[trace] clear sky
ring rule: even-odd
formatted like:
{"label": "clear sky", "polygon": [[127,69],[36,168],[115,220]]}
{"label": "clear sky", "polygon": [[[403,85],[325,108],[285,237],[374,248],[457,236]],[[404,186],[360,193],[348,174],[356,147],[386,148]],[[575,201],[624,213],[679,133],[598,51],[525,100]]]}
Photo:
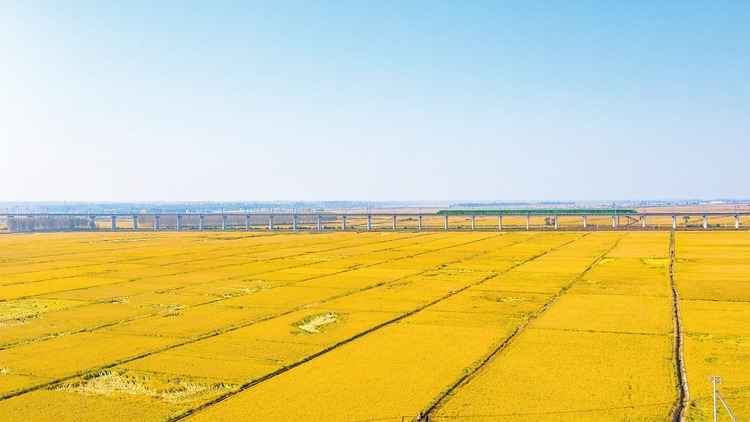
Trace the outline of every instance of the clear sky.
{"label": "clear sky", "polygon": [[750,1],[576,1],[570,2],[434,1],[244,2],[196,1],[0,1],[0,201],[43,200],[217,200],[586,200],[609,199],[750,198]]}

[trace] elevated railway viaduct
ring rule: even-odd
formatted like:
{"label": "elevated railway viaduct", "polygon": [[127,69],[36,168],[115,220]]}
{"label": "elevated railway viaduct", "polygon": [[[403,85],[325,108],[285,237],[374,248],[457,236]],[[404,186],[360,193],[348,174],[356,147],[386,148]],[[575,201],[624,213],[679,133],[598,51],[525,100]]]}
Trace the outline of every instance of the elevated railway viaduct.
{"label": "elevated railway viaduct", "polygon": [[[607,229],[611,230],[662,229],[749,229],[750,224],[740,225],[740,218],[750,217],[750,213],[716,212],[641,212],[631,209],[592,209],[500,209],[490,210],[454,209],[431,212],[337,212],[279,212],[275,213],[241,212],[201,213],[122,213],[0,213],[0,218],[10,222],[12,227],[26,227],[25,231],[34,231],[35,222],[46,219],[68,219],[71,223],[69,229],[76,229],[72,222],[88,218],[88,230],[126,230],[118,227],[118,222],[132,222],[127,229],[136,230],[181,230],[185,229],[198,230],[258,229],[277,230],[485,230],[550,230],[567,229],[586,230]],[[426,218],[443,224],[427,226],[422,223]],[[167,227],[162,226],[162,219],[169,219],[173,224]],[[189,219],[197,223],[187,226],[183,225],[183,219]],[[721,220],[725,225],[709,224],[709,220]],[[514,219],[515,225],[504,225],[504,220]],[[532,220],[544,219],[544,224],[532,224]],[[564,228],[559,224],[562,217],[568,223]],[[477,219],[481,219],[485,224],[478,228]],[[486,224],[489,219],[496,221],[490,227]],[[591,219],[597,219],[597,224],[590,224]],[[207,219],[213,220],[214,224],[206,224]],[[688,221],[698,222],[689,226]],[[605,218],[608,224],[600,224]],[[373,226],[373,220],[381,223]],[[451,224],[457,220],[462,224]],[[244,217],[244,228],[241,222]]]}

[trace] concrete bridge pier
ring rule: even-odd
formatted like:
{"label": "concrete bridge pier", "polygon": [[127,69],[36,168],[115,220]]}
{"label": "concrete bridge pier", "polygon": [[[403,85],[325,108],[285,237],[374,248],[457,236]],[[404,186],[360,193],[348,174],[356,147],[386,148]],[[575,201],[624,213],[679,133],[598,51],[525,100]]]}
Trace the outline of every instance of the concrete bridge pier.
{"label": "concrete bridge pier", "polygon": [[642,227],[645,228],[646,228],[646,216],[644,215],[642,215],[641,218]]}
{"label": "concrete bridge pier", "polygon": [[445,215],[445,219],[444,224],[445,230],[449,230],[449,220],[448,215]]}
{"label": "concrete bridge pier", "polygon": [[368,231],[371,230],[371,215],[367,215],[367,229]]}
{"label": "concrete bridge pier", "polygon": [[117,216],[113,215],[111,217],[111,228],[112,230],[116,230],[117,229],[116,222],[116,217]]}
{"label": "concrete bridge pier", "polygon": [[500,215],[498,221],[498,229],[501,230],[503,229],[502,219],[502,215]]}
{"label": "concrete bridge pier", "polygon": [[393,218],[393,230],[397,230],[397,217],[394,213]]}
{"label": "concrete bridge pier", "polygon": [[474,230],[475,230],[475,215],[471,215],[471,229]]}
{"label": "concrete bridge pier", "polygon": [[703,215],[703,228],[706,229],[707,229],[707,215]]}
{"label": "concrete bridge pier", "polygon": [[676,229],[676,223],[677,225],[676,221],[677,221],[676,215],[673,215],[672,218],[672,229]]}
{"label": "concrete bridge pier", "polygon": [[160,228],[160,217],[159,215],[155,215],[154,218],[154,228],[155,230],[159,230]]}
{"label": "concrete bridge pier", "polygon": [[204,230],[204,215],[199,215],[199,230]]}
{"label": "concrete bridge pier", "polygon": [[177,220],[177,231],[182,230],[182,215],[178,215],[176,216]]}
{"label": "concrete bridge pier", "polygon": [[422,225],[422,215],[419,215],[418,218],[418,230],[422,230],[423,226]]}
{"label": "concrete bridge pier", "polygon": [[222,215],[222,230],[226,230],[227,228],[227,215]]}
{"label": "concrete bridge pier", "polygon": [[298,217],[297,215],[293,215],[293,230],[297,230],[297,225]]}
{"label": "concrete bridge pier", "polygon": [[342,230],[346,231],[344,230],[348,229],[346,227],[346,216],[344,215],[342,215]]}
{"label": "concrete bridge pier", "polygon": [[90,225],[90,230],[94,230],[96,229],[95,222],[95,216],[90,216],[90,222],[89,227]]}
{"label": "concrete bridge pier", "polygon": [[273,215],[269,215],[269,230],[273,230],[274,229],[273,222]]}
{"label": "concrete bridge pier", "polygon": [[530,230],[530,215],[527,215],[526,220],[526,229],[529,230]]}
{"label": "concrete bridge pier", "polygon": [[317,217],[317,228],[318,230],[322,230],[322,218],[319,214]]}
{"label": "concrete bridge pier", "polygon": [[586,228],[587,226],[587,216],[584,215],[583,218],[583,228]]}
{"label": "concrete bridge pier", "polygon": [[554,217],[554,229],[557,230],[558,228],[558,217],[556,214]]}
{"label": "concrete bridge pier", "polygon": [[136,230],[138,229],[138,217],[137,215],[133,215],[133,229]]}
{"label": "concrete bridge pier", "polygon": [[617,216],[613,216],[612,219],[612,226],[613,228],[617,228]]}
{"label": "concrete bridge pier", "polygon": [[246,226],[245,224],[246,231],[249,231],[250,229],[250,215],[246,215]]}
{"label": "concrete bridge pier", "polygon": [[735,215],[735,229],[739,229],[739,215]]}

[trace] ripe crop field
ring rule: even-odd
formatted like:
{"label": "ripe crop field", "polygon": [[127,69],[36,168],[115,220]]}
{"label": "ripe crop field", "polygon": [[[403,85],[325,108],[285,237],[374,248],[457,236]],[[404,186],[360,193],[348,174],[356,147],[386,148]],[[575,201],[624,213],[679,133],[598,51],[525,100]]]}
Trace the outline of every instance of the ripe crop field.
{"label": "ripe crop field", "polygon": [[[722,376],[723,384],[717,386],[737,420],[750,420],[750,238],[726,233],[711,233],[700,236],[696,233],[676,233],[676,251],[675,276],[681,296],[680,305],[684,323],[686,368],[691,400],[688,415],[689,421],[712,420],[712,384],[707,381],[710,375]],[[730,417],[721,409],[719,421],[731,421]]]}
{"label": "ripe crop field", "polygon": [[430,420],[599,421],[671,420],[679,397],[673,293],[669,268],[673,262],[684,331],[684,357],[690,396],[687,417],[697,421],[710,416],[712,390],[707,375],[723,375],[722,393],[740,421],[750,417],[750,242],[743,233],[675,233],[675,260],[670,253],[669,232],[501,232],[497,231],[353,232],[163,232],[13,234],[0,236],[0,418],[11,421],[140,421],[197,420],[318,421],[413,420],[420,411],[429,411]]}
{"label": "ripe crop field", "polygon": [[668,420],[676,391],[671,345],[672,341],[671,300],[667,268],[668,258],[668,232],[633,234],[613,234],[597,253],[601,259],[588,269],[592,262],[582,262],[576,267],[568,263],[570,288],[538,318],[531,322],[513,343],[460,388],[456,389],[439,409],[437,416],[475,418],[485,415],[506,415],[513,420]]}

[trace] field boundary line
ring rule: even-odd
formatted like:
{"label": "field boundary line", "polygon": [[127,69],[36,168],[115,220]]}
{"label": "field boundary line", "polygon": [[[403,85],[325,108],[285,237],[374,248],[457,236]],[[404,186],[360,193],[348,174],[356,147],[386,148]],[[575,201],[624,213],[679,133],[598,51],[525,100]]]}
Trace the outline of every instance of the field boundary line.
{"label": "field boundary line", "polygon": [[[272,242],[253,245],[251,247],[275,245],[283,245],[289,241],[276,239],[284,233],[252,233],[255,235],[243,236],[235,236],[231,240],[249,240],[266,239],[277,240]],[[132,247],[124,248],[116,248],[102,249],[94,251],[62,252],[54,254],[44,255],[38,255],[33,258],[58,258],[73,255],[86,255],[93,253],[109,252],[120,250],[136,250],[142,247],[138,245],[128,245]],[[85,264],[66,267],[66,269],[75,268],[81,268],[96,265],[104,265],[129,261],[134,261],[151,258],[153,257],[146,257],[144,258],[130,258],[123,260],[120,259],[112,261],[89,264]],[[163,255],[166,256],[175,256],[195,254],[207,252],[200,250],[184,251],[175,254]],[[316,244],[323,245],[334,242],[340,237],[329,237],[330,241],[323,241]],[[148,240],[169,240],[169,238],[156,236]],[[27,273],[24,271],[0,275],[1,276],[13,275]],[[226,248],[220,248],[218,249],[209,249],[208,252],[226,250]],[[44,263],[54,262],[58,259],[52,259],[39,262]],[[213,238],[210,240],[228,240],[225,238]],[[7,262],[0,259],[0,264]],[[84,243],[91,244],[95,243],[90,241]],[[142,233],[145,235],[156,233]],[[314,233],[317,234],[330,234],[328,233]],[[41,281],[52,280],[50,279],[39,280]],[[193,235],[199,233],[189,233]],[[193,239],[201,238],[197,236]],[[136,242],[126,242],[130,244]],[[72,258],[76,260],[82,258]],[[44,233],[35,233],[39,235]],[[102,242],[97,243],[102,245]],[[82,244],[80,242],[75,244]]]}
{"label": "field boundary line", "polygon": [[[53,333],[30,339],[0,345],[0,351],[33,343],[49,340],[66,335],[72,335],[84,332],[92,332],[97,330],[146,318],[154,317],[171,310],[167,308],[148,314],[112,321],[108,323],[80,329]],[[354,266],[331,273],[315,275],[300,280],[283,283],[263,290],[269,290],[286,287],[320,278],[338,275],[396,261],[469,244],[501,236],[495,235],[450,246],[385,260],[377,263]],[[374,288],[422,273],[432,268],[418,273],[381,282],[325,299],[327,301],[364,291],[370,288]],[[109,303],[113,300],[140,296],[154,293],[154,290],[141,293],[96,301],[69,308],[74,309],[95,305]],[[172,292],[205,284],[233,280],[238,278],[234,276],[205,282],[193,283],[170,289],[157,290],[159,292]],[[196,308],[202,306],[209,305],[247,295],[253,293],[248,293],[224,297],[220,297],[210,301],[186,306],[180,309]],[[312,262],[299,265],[250,274],[251,275],[263,274],[315,265],[318,262]],[[393,246],[373,251],[378,252],[390,251],[401,246]],[[225,268],[243,264],[229,264],[223,266],[206,268],[209,269]],[[328,252],[349,247],[349,246],[338,248],[328,249],[317,252]],[[374,245],[395,240],[368,243],[364,245]],[[286,258],[306,255],[311,253],[305,253],[283,257]],[[374,252],[366,252],[352,256],[366,255]],[[173,275],[164,275],[152,278],[168,277]],[[420,242],[413,242],[406,245],[416,245]],[[312,304],[300,305],[308,308]],[[424,234],[416,237],[421,238],[428,234]],[[177,274],[191,274],[191,272]],[[0,395],[0,400],[5,399]],[[395,239],[402,240],[406,238]]]}
{"label": "field boundary line", "polygon": [[546,331],[560,331],[564,332],[587,333],[595,333],[623,335],[635,335],[640,336],[659,337],[663,337],[666,333],[657,333],[635,332],[618,331],[604,330],[582,329],[561,328],[545,327],[535,327],[535,330]]}
{"label": "field boundary line", "polygon": [[[0,287],[26,285],[80,277],[90,277],[105,274],[111,274],[111,272],[103,271],[105,272],[94,272],[61,277],[56,277],[39,280],[4,284],[0,285]],[[90,264],[74,267],[67,267],[64,269],[87,267],[85,266],[105,265],[121,263],[127,263],[154,258],[153,256],[138,258],[130,258],[98,264]],[[172,276],[177,275],[188,274],[195,271],[186,271],[161,275],[154,277],[138,277],[127,280],[106,284],[113,285],[125,282],[137,281],[144,278],[155,278]],[[175,256],[194,255],[209,252],[215,252],[228,251],[230,250],[225,246],[220,248],[210,249],[206,251],[200,251],[184,252],[166,256]],[[278,257],[270,260],[281,259],[323,252],[327,252],[354,246],[344,246],[312,252],[307,252]],[[249,262],[242,262],[212,267],[208,267],[200,270],[206,270],[236,266],[246,264]],[[375,245],[381,243],[387,243],[405,239],[406,237],[395,239],[382,240],[366,243],[363,245]],[[146,268],[164,268],[178,263],[167,263],[169,264],[147,265]],[[0,299],[0,302],[36,297],[41,295],[29,295],[13,299]],[[195,262],[210,261],[218,257],[209,257],[192,260],[191,262]],[[52,293],[80,290],[84,290],[91,287],[83,287],[57,291]],[[335,243],[339,239],[328,241],[315,244],[323,246]],[[269,245],[282,245],[288,242],[276,242]],[[426,233],[416,237],[422,237],[429,234]],[[232,254],[222,256],[231,258]],[[314,262],[303,265],[312,265],[316,262]],[[266,244],[258,246],[268,246]]]}
{"label": "field boundary line", "polygon": [[[489,275],[478,281],[456,290],[452,291],[441,297],[392,319],[375,326],[354,336],[332,345],[295,363],[289,365],[243,385],[238,389],[216,398],[169,420],[171,422],[180,421],[251,388],[263,382],[275,377],[358,339],[416,314],[464,291],[508,272],[520,266],[537,259],[577,241],[590,233],[585,233],[577,237],[512,265],[505,269]],[[492,252],[488,251],[460,259],[443,265],[448,265],[461,262]],[[502,249],[542,236],[540,233],[538,236],[512,243],[501,248]]]}
{"label": "field boundary line", "polygon": [[[184,341],[164,346],[133,356],[127,357],[95,367],[89,368],[37,385],[16,390],[0,395],[0,401],[8,399],[41,389],[49,388],[66,381],[92,373],[112,368],[112,367],[147,357],[151,355],[170,350],[233,331],[309,308],[313,305],[317,305],[382,286],[398,282],[404,279],[416,276],[435,269],[437,267],[431,267],[417,273],[388,280],[314,302],[298,306],[285,311],[272,314],[252,320],[222,328],[190,338]],[[458,244],[408,255],[374,264],[347,269],[340,272],[341,273],[409,258],[416,256],[471,244],[507,235],[504,233],[492,235]],[[467,257],[439,265],[447,265],[492,252],[493,250],[472,254]],[[537,234],[502,247],[504,248],[534,239],[542,235]]]}
{"label": "field boundary line", "polygon": [[[138,250],[139,246],[135,245],[126,249],[118,248],[104,249],[92,251],[91,250],[78,252],[62,253],[55,255],[50,255],[40,256],[43,258],[58,258],[62,256],[73,255],[85,255],[77,259],[85,259],[87,255],[94,253],[110,252],[123,250],[128,251]],[[149,257],[118,259],[113,261],[101,262],[64,267],[67,269],[82,268],[99,265],[105,265],[142,260],[152,258],[154,256],[147,256]],[[75,276],[53,278],[49,278],[40,280],[7,284],[5,285],[15,285],[26,284],[82,276],[88,276],[100,273],[87,273]],[[207,251],[196,250],[190,251],[183,251],[175,254],[163,255],[164,256],[173,256],[192,255],[200,253],[226,250],[226,248],[220,248],[216,249],[210,249]],[[257,246],[278,245],[282,245],[288,242],[271,242],[273,243],[260,244]],[[28,273],[24,271],[0,275],[4,276],[2,277]],[[237,239],[253,239],[262,238],[265,236],[248,236],[247,238],[237,237]],[[53,259],[52,260],[37,262],[40,263],[47,263],[54,262],[57,260]],[[271,238],[277,236],[277,233],[272,235],[266,235],[265,238]],[[157,240],[168,239],[164,237],[156,237]],[[321,245],[334,242],[320,242]],[[165,265],[153,265],[153,267],[163,266]]]}
{"label": "field boundary line", "polygon": [[684,358],[684,337],[683,328],[680,310],[680,299],[675,277],[675,230],[670,230],[669,257],[669,273],[670,285],[672,292],[672,303],[675,345],[674,343],[675,373],[677,379],[678,395],[674,404],[673,422],[684,422],[686,417],[686,413],[690,399],[690,395]]}
{"label": "field boundary line", "polygon": [[550,307],[564,294],[579,281],[618,245],[622,239],[626,237],[626,233],[615,241],[613,245],[597,258],[585,269],[577,275],[560,290],[554,295],[533,314],[528,319],[517,326],[515,330],[504,340],[488,355],[473,365],[474,369],[462,376],[429,404],[425,413],[429,415],[441,408],[454,393],[459,388],[467,384],[480,373],[481,373],[486,366],[497,358],[519,335],[523,333],[530,323],[534,321]]}
{"label": "field boundary line", "polygon": [[[138,281],[145,279],[155,279],[174,276],[187,275],[200,271],[213,270],[227,268],[259,262],[257,261],[235,263],[180,272],[169,274],[164,274],[151,277],[139,277],[93,286],[66,289],[45,293],[23,296],[12,299],[0,299],[0,303],[4,302],[27,299],[52,294],[88,289],[103,286],[111,286]],[[354,246],[349,245],[312,252],[299,253],[270,259],[266,261],[291,258],[323,252],[329,252]],[[313,261],[308,263],[251,274],[252,275],[274,272],[283,270],[300,268],[317,264],[318,262]],[[32,284],[70,278],[81,277],[82,275],[54,278],[31,282],[3,285],[0,288],[7,286]],[[227,278],[191,284],[172,289],[157,290],[160,291],[171,291],[207,283],[230,280],[238,277],[227,277]],[[386,243],[405,239],[403,238],[372,242],[363,245],[376,245],[380,243]],[[169,264],[149,266],[145,268],[156,268],[165,267],[175,264],[171,263]],[[193,262],[208,261],[217,258],[215,257],[194,260]],[[375,252],[380,252],[395,249],[393,247],[376,250]],[[208,250],[211,252],[227,250],[226,248]],[[109,299],[92,302],[95,303],[105,303]],[[144,294],[153,293],[154,292],[144,292],[133,296]],[[84,275],[82,276],[90,276],[99,274],[100,273]],[[325,242],[320,245],[324,245],[335,242]],[[429,234],[423,234],[416,237],[422,237]],[[353,256],[362,255],[373,252],[359,254]],[[181,255],[194,254],[192,253],[186,253]],[[149,259],[147,257],[136,259]],[[417,244],[420,242],[416,242],[412,244]]]}
{"label": "field boundary line", "polygon": [[[512,413],[502,414],[467,415],[454,415],[432,416],[436,419],[458,419],[507,417],[545,415],[555,415],[598,412],[614,410],[631,409],[659,406],[672,403],[670,402],[656,402],[654,403],[650,403],[626,406],[618,406],[606,408],[599,408],[561,411],[541,412]],[[351,421],[354,422],[367,422],[367,420],[361,420],[359,421]]]}
{"label": "field boundary line", "polygon": [[[671,402],[656,402],[645,404],[604,408],[586,409],[562,411],[540,412],[511,413],[499,414],[464,415],[449,415],[433,416],[434,419],[458,419],[481,418],[513,417],[522,416],[535,416],[584,413],[599,412],[612,410],[631,409],[659,406],[673,403]],[[393,416],[388,417],[369,419],[361,419],[350,421],[351,422],[373,422],[385,420],[395,420],[403,416]]]}
{"label": "field boundary line", "polygon": [[[91,331],[158,315],[170,310],[164,309],[153,313],[112,321],[108,323],[80,329],[53,333],[30,339],[0,345],[0,351],[36,342],[52,339],[57,337]],[[68,309],[76,309],[94,305],[105,304],[121,298],[128,298],[151,294],[155,292],[172,292],[204,284],[235,280],[235,276],[204,282],[193,283],[178,287],[146,292],[85,303]],[[315,275],[301,280],[292,281],[264,289],[269,290],[288,286],[324,277],[341,274],[351,271],[367,268],[396,260],[408,258],[413,255],[387,260],[377,263],[352,267],[331,273]],[[187,306],[180,309],[193,308],[208,305],[242,296],[242,294],[225,297],[220,297],[214,300]],[[300,268],[317,264],[317,261],[303,264],[250,274],[255,275]],[[151,277],[143,277],[133,280],[139,280],[145,278],[153,279],[178,275],[192,274],[194,270],[189,272]],[[231,264],[203,269],[199,271],[233,267],[242,264]],[[22,300],[33,297],[80,289],[71,289],[31,296],[16,300]],[[349,247],[349,246],[338,248],[328,249],[317,252],[328,252]],[[391,251],[394,247],[375,250],[375,252]],[[285,256],[285,258],[307,255],[308,253]],[[382,242],[372,242],[364,245],[375,245]],[[107,286],[121,284],[118,282],[105,285]],[[372,252],[368,252],[352,256],[364,255]],[[410,245],[419,244],[418,242],[408,244]],[[80,290],[92,288],[88,287]]]}
{"label": "field boundary line", "polygon": [[[104,270],[106,271],[97,271],[67,276],[46,278],[38,280],[28,281],[13,282],[0,285],[0,287],[27,285],[80,277],[95,277],[104,274],[112,274],[113,272]],[[62,270],[99,266],[105,266],[113,264],[130,263],[139,264],[136,262],[156,257],[154,256],[137,257],[126,258],[100,263],[88,264],[63,268]],[[196,255],[202,253],[209,253],[227,251],[227,247],[209,249],[204,251],[198,250],[167,255],[161,255],[170,257]],[[176,263],[168,263],[166,264],[147,265],[143,268],[165,268]],[[14,299],[0,299],[0,302],[34,297],[40,295],[30,295],[21,297]],[[195,259],[193,262],[205,261],[218,258],[216,257]],[[159,277],[174,275],[184,274],[184,271],[172,274],[160,275]],[[282,245],[286,242],[275,242],[277,243],[265,244],[262,246],[271,245]],[[1,276],[4,277],[25,273],[21,272]],[[135,281],[144,277],[137,277],[126,281]],[[325,245],[335,242],[322,242],[317,245]],[[99,251],[88,251],[84,253],[91,254]],[[69,291],[87,288],[79,288],[77,289],[61,290],[63,291]],[[127,270],[118,270],[113,273],[115,273]],[[238,265],[240,264],[230,264],[226,266]],[[113,251],[108,249],[103,252]],[[229,254],[222,257],[229,257]]]}

